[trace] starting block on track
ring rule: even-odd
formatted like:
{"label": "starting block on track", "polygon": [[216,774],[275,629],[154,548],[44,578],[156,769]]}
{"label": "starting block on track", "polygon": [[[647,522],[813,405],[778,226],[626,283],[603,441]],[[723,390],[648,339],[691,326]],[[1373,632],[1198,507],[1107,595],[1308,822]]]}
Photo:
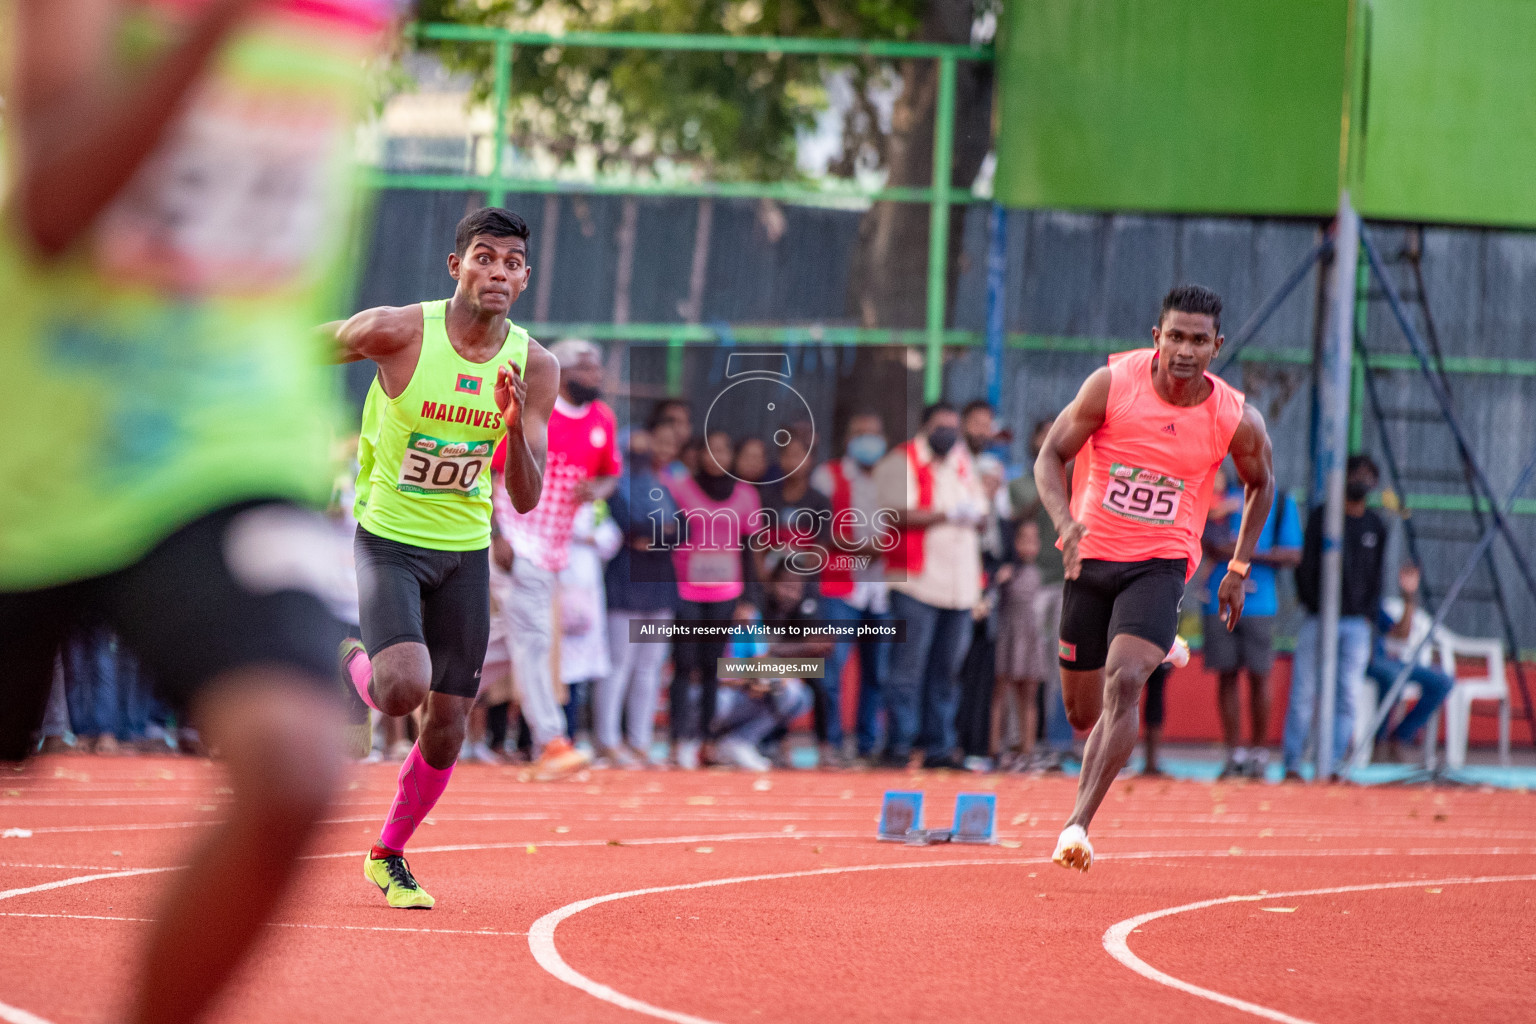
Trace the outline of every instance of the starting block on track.
{"label": "starting block on track", "polygon": [[913,845],[926,845],[951,842],[988,845],[996,843],[996,796],[992,793],[962,793],[957,796],[952,828],[927,830],[922,824],[923,793],[919,791],[888,791],[884,794],[877,838],[882,841],[898,841]]}
{"label": "starting block on track", "polygon": [[923,830],[922,816],[924,795],[921,791],[887,791],[884,795],[877,836],[880,841],[905,842],[909,832]]}

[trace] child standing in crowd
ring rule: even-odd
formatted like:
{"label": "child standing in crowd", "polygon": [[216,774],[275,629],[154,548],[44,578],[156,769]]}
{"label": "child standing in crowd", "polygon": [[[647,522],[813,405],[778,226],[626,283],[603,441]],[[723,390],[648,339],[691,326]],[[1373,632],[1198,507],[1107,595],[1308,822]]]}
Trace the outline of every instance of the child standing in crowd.
{"label": "child standing in crowd", "polygon": [[[1037,562],[1041,541],[1038,525],[1030,518],[1019,523],[1014,532],[1014,549],[1019,561],[1002,566],[998,573],[998,619],[996,649],[996,687],[993,694],[991,724],[991,746],[998,771],[1025,767],[1032,757],[1038,728],[1038,690],[1046,672],[1046,659],[1051,655],[1035,611],[1042,584]],[[1020,748],[1017,756],[1005,750],[1007,705],[1011,695],[1018,712]]]}

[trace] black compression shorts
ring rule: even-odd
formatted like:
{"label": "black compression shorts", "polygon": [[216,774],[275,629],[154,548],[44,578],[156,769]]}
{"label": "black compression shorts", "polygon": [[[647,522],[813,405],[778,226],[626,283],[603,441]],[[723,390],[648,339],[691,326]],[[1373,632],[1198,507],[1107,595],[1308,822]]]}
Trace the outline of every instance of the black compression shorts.
{"label": "black compression shorts", "polygon": [[422,643],[427,647],[432,667],[431,690],[470,699],[477,696],[489,638],[489,548],[467,551],[443,551],[402,543],[372,534],[359,525],[354,546],[359,587],[359,606],[363,643],[371,657],[400,642]]}
{"label": "black compression shorts", "polygon": [[1104,667],[1112,638],[1122,634],[1140,637],[1167,652],[1177,636],[1179,612],[1185,587],[1186,559],[1153,559],[1134,562],[1118,562],[1084,559],[1078,579],[1067,580],[1064,587],[1059,649],[1060,666],[1071,671],[1093,671]]}
{"label": "black compression shorts", "polygon": [[0,712],[0,760],[19,760],[29,752],[49,697],[56,651],[75,627],[100,624],[111,628],[144,666],[161,701],[181,712],[204,686],[231,671],[255,665],[288,666],[338,696],[336,646],[346,633],[319,595],[330,566],[282,555],[323,550],[332,529],[320,516],[280,501],[247,502],[211,512],[174,532],[133,565],[106,575],[35,590],[0,592],[0,676],[4,681]]}

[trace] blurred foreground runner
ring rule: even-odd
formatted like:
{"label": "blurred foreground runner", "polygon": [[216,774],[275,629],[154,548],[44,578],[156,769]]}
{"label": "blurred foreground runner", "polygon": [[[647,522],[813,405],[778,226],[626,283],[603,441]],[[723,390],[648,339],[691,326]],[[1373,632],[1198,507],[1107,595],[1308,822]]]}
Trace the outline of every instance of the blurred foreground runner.
{"label": "blurred foreground runner", "polygon": [[162,699],[187,713],[224,760],[234,792],[228,820],[213,831],[161,904],[128,1020],[161,1024],[195,1020],[209,1007],[282,893],[340,772],[340,720],[334,693],[334,644],[341,631],[321,599],[327,526],[308,509],[326,500],[334,392],[308,326],[321,319],[352,213],[351,128],[363,97],[363,71],[392,13],[384,0],[13,0],[5,11],[11,75],[5,104],[8,195],[0,235],[0,473],[0,759],[19,760],[31,751],[59,642],[77,623],[105,623],[149,669]]}

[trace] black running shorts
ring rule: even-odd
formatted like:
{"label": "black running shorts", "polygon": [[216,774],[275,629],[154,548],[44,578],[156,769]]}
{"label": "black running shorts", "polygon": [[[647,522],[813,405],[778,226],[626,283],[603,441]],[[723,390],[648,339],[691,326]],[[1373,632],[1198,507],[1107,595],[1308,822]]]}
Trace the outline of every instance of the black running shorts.
{"label": "black running shorts", "polygon": [[370,657],[402,641],[425,644],[432,666],[431,690],[449,695],[476,698],[489,638],[489,549],[445,551],[420,547],[377,536],[358,526],[354,547],[359,589],[359,604],[362,639]]}
{"label": "black running shorts", "polygon": [[1134,562],[1118,562],[1084,559],[1078,579],[1066,581],[1064,586],[1059,648],[1060,667],[1076,671],[1093,671],[1104,667],[1112,638],[1122,634],[1140,637],[1167,652],[1176,640],[1180,607],[1185,587],[1186,559],[1153,559]]}
{"label": "black running shorts", "polygon": [[331,526],[318,515],[278,500],[244,503],[211,512],[172,533],[136,563],[110,574],[34,590],[0,593],[0,760],[19,760],[29,752],[49,697],[56,651],[75,627],[100,624],[111,628],[138,659],[152,680],[156,697],[181,713],[202,688],[233,670],[259,665],[289,667],[338,697],[336,648],[346,628],[332,616],[321,596],[332,567],[321,563],[326,544],[335,541]]}

